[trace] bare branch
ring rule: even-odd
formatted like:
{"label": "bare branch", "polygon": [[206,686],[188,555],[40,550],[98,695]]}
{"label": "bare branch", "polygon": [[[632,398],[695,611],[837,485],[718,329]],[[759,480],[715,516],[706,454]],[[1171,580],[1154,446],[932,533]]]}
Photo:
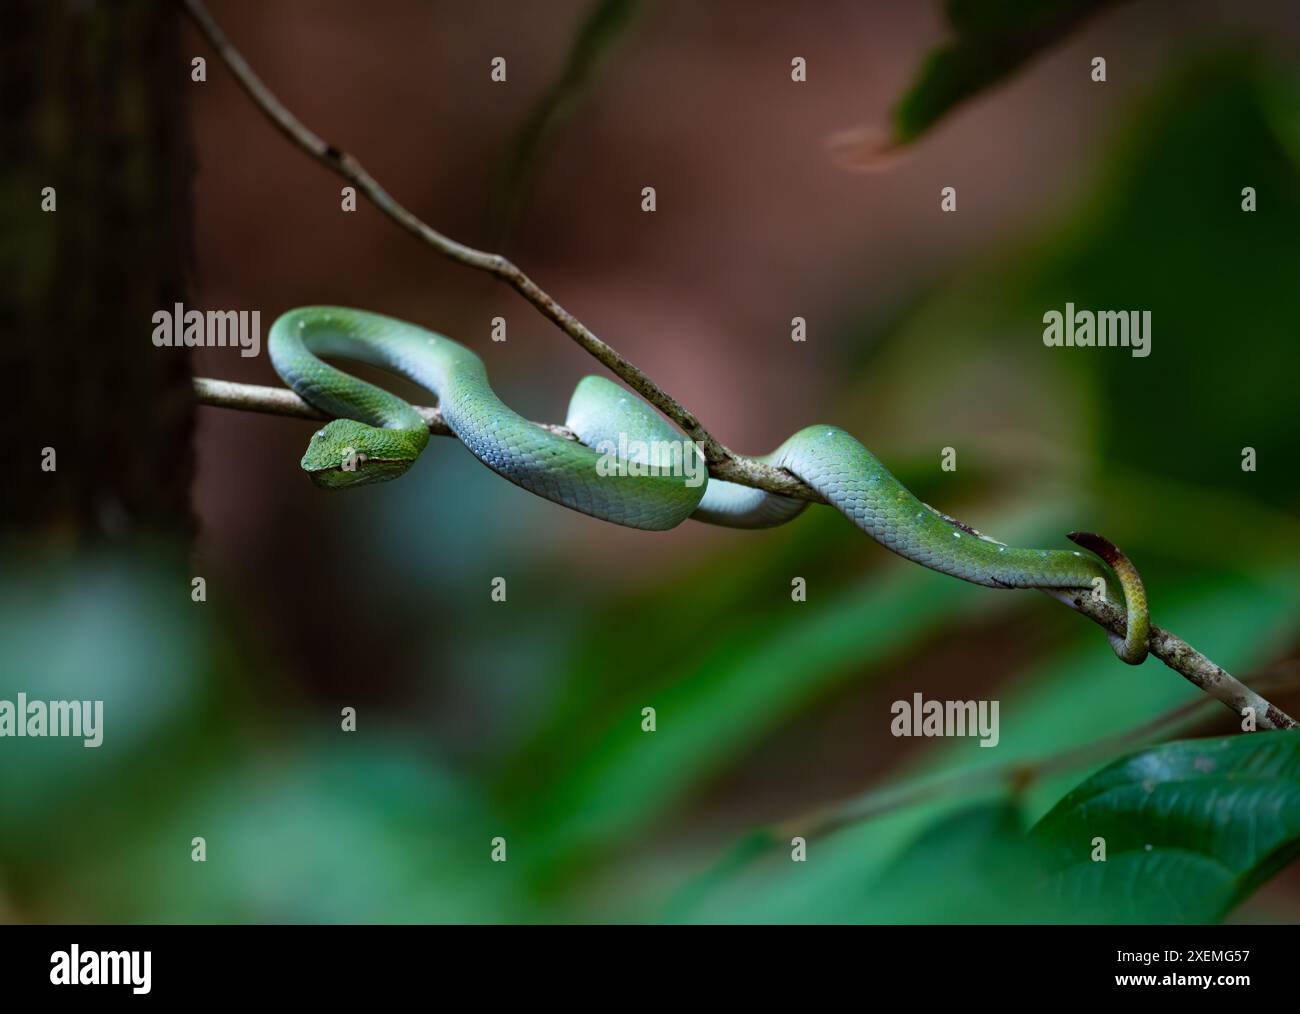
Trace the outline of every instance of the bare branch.
{"label": "bare branch", "polygon": [[[311,420],[327,420],[331,417],[317,410],[290,389],[245,384],[209,378],[194,378],[194,387],[198,403],[213,406]],[[425,419],[432,435],[455,437],[456,435],[445,422],[438,407],[414,406],[416,411]],[[566,427],[556,424],[536,422],[537,426],[570,440],[576,440],[575,435]]]}
{"label": "bare branch", "polygon": [[[1189,644],[1167,630],[1153,625],[1150,632],[1149,652],[1209,695],[1219,700],[1240,716],[1248,707],[1253,712],[1256,726],[1261,729],[1286,729],[1299,727],[1297,722]],[[1126,626],[1125,613],[1108,602],[1095,600],[1088,590],[1065,589],[1044,591],[1082,613],[1107,630],[1122,636]]]}
{"label": "bare branch", "polygon": [[[192,19],[254,103],[287,138],[333,172],[352,183],[387,216],[441,254],[464,265],[490,273],[511,286],[594,357],[681,428],[703,451],[711,476],[795,498],[824,503],[822,496],[787,471],[729,451],[704,428],[697,418],[624,357],[598,337],[505,257],[468,247],[438,232],[393,199],[354,157],[327,143],[288,110],[258,77],[199,0],[181,0]],[[1295,728],[1298,722],[1253,692],[1184,641],[1159,628],[1152,627],[1149,651],[1171,668],[1237,712],[1246,707],[1254,708],[1260,728]],[[308,418],[323,418],[290,392],[198,379],[195,384],[202,403]],[[1123,614],[1105,602],[1095,602],[1085,593],[1051,593],[1108,630],[1123,635],[1125,625]],[[423,408],[432,433],[451,435],[436,409]],[[537,424],[571,438],[569,431],[551,424]]]}

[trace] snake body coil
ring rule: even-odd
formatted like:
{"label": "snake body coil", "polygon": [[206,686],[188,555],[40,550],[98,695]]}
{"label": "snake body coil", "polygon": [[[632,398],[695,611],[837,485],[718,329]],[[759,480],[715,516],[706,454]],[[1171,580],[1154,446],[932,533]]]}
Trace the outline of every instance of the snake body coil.
{"label": "snake body coil", "polygon": [[[478,459],[511,482],[559,504],[619,525],[650,530],[670,529],[690,517],[713,524],[749,529],[788,522],[807,506],[801,501],[714,479],[691,484],[692,469],[608,468],[611,447],[633,447],[624,462],[649,466],[648,448],[683,443],[682,437],[643,400],[602,377],[586,377],[575,390],[565,423],[577,438],[576,442],[534,425],[504,404],[491,389],[483,363],[472,351],[443,336],[393,318],[345,307],[305,307],[286,312],[272,325],[268,346],[273,365],[285,383],[316,408],[337,417],[313,435],[301,464],[319,486],[339,488],[388,480],[405,473],[429,440],[426,422],[406,401],[323,362],[321,354],[359,360],[398,373],[433,392],[448,426]],[[1110,636],[1118,657],[1135,665],[1146,658],[1149,624],[1144,590],[1133,566],[1106,540],[1080,532],[1070,537],[1112,565],[1079,551],[1023,549],[1004,545],[945,516],[917,499],[854,437],[837,427],[820,425],[800,430],[762,460],[795,474],[877,542],[905,558],[954,577],[993,588],[1100,589],[1128,615],[1125,637]],[[699,453],[687,442],[681,454]]]}

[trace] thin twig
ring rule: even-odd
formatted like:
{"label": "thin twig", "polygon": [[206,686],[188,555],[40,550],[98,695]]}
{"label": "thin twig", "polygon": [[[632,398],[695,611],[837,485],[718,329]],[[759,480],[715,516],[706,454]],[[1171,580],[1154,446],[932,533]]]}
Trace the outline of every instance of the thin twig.
{"label": "thin twig", "polygon": [[[198,403],[213,406],[309,420],[326,420],[330,418],[302,399],[290,389],[238,383],[210,378],[194,378],[194,387]],[[439,407],[413,406],[427,423],[431,434],[450,437],[457,436],[444,421]],[[556,424],[537,422],[537,426],[570,440],[577,440],[576,436],[566,427]]]}
{"label": "thin twig", "polygon": [[[286,137],[333,172],[352,183],[388,217],[446,257],[504,280],[594,357],[680,427],[687,436],[700,445],[713,477],[813,502],[826,502],[819,494],[789,472],[729,451],[704,428],[695,416],[651,380],[646,374],[598,337],[505,257],[466,246],[438,232],[393,199],[353,156],[333,146],[307,127],[270,92],[199,0],[181,0],[192,19],[254,103]],[[1236,711],[1254,707],[1259,728],[1294,728],[1299,723],[1246,687],[1190,645],[1161,628],[1152,627],[1149,651],[1171,668]],[[1095,601],[1085,592],[1052,594],[1106,629],[1123,635],[1124,614],[1107,603]],[[283,414],[305,414],[296,407],[286,412],[283,394],[267,398],[246,397],[240,405],[227,389],[225,401],[217,401],[220,392],[208,391],[209,403]],[[432,429],[437,410],[424,410],[430,414],[431,432],[442,432],[446,425],[437,417],[441,430]]]}
{"label": "thin twig", "polygon": [[[1256,725],[1259,729],[1287,729],[1300,727],[1300,723],[1241,682],[1185,641],[1163,628],[1152,625],[1149,640],[1149,652],[1209,695],[1219,700],[1240,716],[1250,709]],[[1082,613],[1107,630],[1123,637],[1127,620],[1123,611],[1106,601],[1095,599],[1089,591],[1080,589],[1044,590],[1050,595]]]}

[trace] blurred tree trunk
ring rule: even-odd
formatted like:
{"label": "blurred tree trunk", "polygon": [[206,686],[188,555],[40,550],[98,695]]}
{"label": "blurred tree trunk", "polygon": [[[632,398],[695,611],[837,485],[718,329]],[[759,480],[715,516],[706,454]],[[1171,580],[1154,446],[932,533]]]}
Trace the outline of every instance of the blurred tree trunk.
{"label": "blurred tree trunk", "polygon": [[[0,12],[0,249],[0,338],[4,346],[0,393],[5,425],[0,531],[80,544],[152,533],[188,539],[194,531],[189,491],[194,469],[194,414],[188,350],[153,347],[151,315],[190,295],[192,161],[187,122],[188,57],[181,50],[180,14],[175,4],[146,0],[17,0]],[[55,211],[41,210],[45,187],[55,188]],[[56,470],[42,469],[52,447]]]}

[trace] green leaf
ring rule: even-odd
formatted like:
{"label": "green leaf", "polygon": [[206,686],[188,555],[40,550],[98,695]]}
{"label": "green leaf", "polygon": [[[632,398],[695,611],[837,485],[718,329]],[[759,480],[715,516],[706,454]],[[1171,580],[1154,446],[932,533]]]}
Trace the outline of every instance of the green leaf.
{"label": "green leaf", "polygon": [[[990,799],[935,815],[934,806],[920,807],[852,828],[832,839],[809,839],[806,863],[791,863],[785,843],[770,836],[765,857],[736,853],[731,868],[698,883],[714,897],[690,897],[690,918],[703,920],[963,923],[1036,922],[1203,923],[1217,921],[1300,853],[1300,730],[1177,742],[1147,750],[1110,765],[1075,788],[1028,834],[1024,834],[1022,807],[1006,799]],[[905,831],[907,844],[881,865],[880,851]],[[1105,838],[1106,861],[1093,861],[1097,838]],[[927,812],[933,816],[923,826],[915,818]]]}
{"label": "green leaf", "polygon": [[[1086,921],[1165,922],[1206,922],[1218,920],[1268,878],[1300,854],[1300,730],[1178,742],[1149,750],[1111,765],[1070,792],[1035,827],[1030,838],[1043,847],[1052,878],[1048,889],[1063,912]],[[1091,861],[1096,838],[1105,839],[1106,861]]]}
{"label": "green leaf", "polygon": [[956,38],[930,54],[910,89],[901,98],[892,112],[894,140],[899,144],[912,142],[965,101],[1005,79],[1035,55],[1064,38],[1088,17],[1111,4],[1115,0],[949,0],[945,13]]}
{"label": "green leaf", "polygon": [[[1021,832],[1021,807],[1000,800],[954,813],[929,826],[856,900],[856,919],[877,922],[975,922],[1002,921],[1200,923],[1217,921],[1300,852],[1300,731],[1174,742],[1144,751],[1109,765],[1069,792],[1027,836]],[[1105,860],[1100,860],[1099,840],[1105,840]]]}

